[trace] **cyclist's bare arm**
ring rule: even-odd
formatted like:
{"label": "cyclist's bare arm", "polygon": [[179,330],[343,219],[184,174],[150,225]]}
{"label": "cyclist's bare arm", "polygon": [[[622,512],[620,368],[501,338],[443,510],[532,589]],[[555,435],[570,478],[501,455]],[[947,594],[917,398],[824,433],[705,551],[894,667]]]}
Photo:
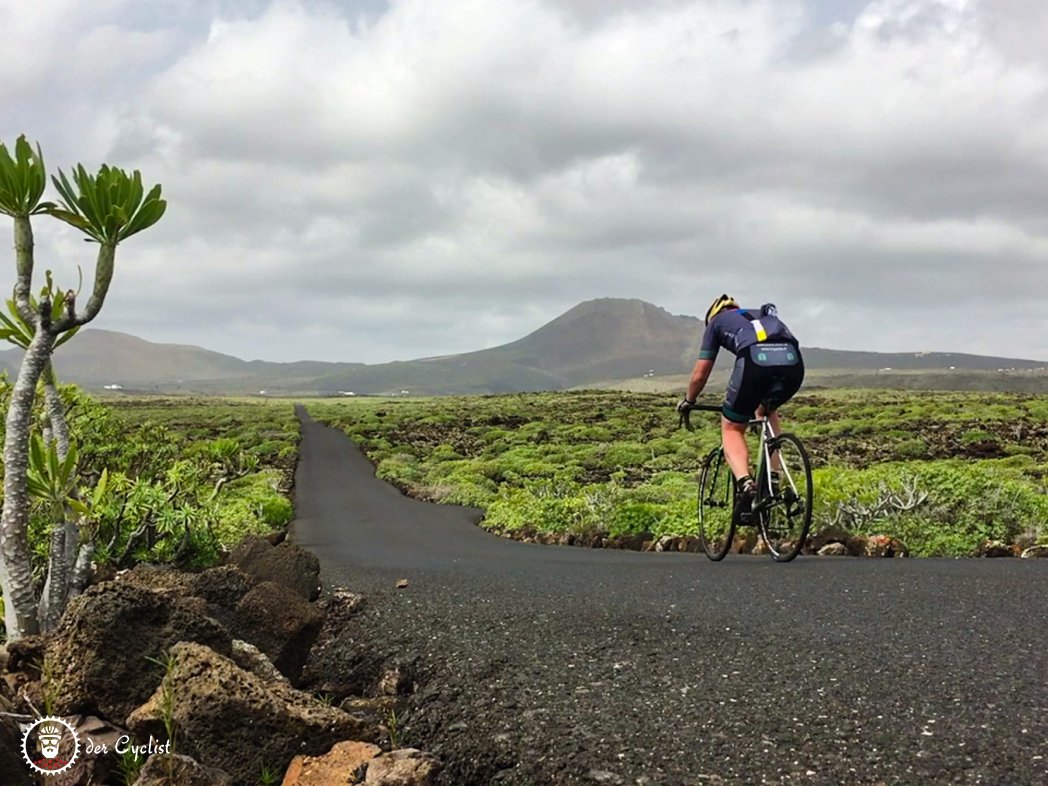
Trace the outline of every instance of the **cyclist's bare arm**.
{"label": "cyclist's bare arm", "polygon": [[715,361],[710,359],[699,359],[695,364],[688,387],[687,396],[688,401],[695,401],[706,385]]}

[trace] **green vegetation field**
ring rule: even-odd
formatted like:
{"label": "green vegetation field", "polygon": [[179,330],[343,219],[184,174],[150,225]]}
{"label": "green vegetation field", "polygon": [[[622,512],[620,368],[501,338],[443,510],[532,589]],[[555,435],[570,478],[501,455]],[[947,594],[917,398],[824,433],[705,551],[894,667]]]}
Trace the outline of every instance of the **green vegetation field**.
{"label": "green vegetation field", "polygon": [[[720,440],[716,416],[701,421],[695,432],[678,431],[673,396],[591,390],[587,392],[414,399],[354,399],[310,404],[314,418],[341,428],[360,445],[377,466],[377,474],[419,498],[480,507],[486,511],[485,525],[496,531],[522,530],[686,535],[695,533],[695,478],[703,455]],[[853,390],[799,395],[784,411],[788,428],[807,440],[815,465],[815,531],[835,526],[851,532],[897,536],[916,556],[967,555],[987,540],[1024,544],[1048,540],[1048,396]]]}
{"label": "green vegetation field", "polygon": [[[140,508],[143,515],[152,510],[158,534],[188,533],[192,540],[191,561],[205,563],[215,560],[218,551],[234,546],[247,534],[270,532],[289,523],[293,519],[292,488],[300,428],[291,403],[228,399],[148,398],[144,399],[117,399],[102,405],[109,412],[107,432],[88,441],[97,465],[115,469],[129,493],[127,505],[115,494],[111,507]],[[152,551],[139,545],[134,561],[172,559],[184,538],[157,538]],[[126,542],[118,535],[115,545],[126,549]]]}
{"label": "green vegetation field", "polygon": [[[290,522],[294,515],[291,494],[300,428],[291,403],[226,399],[174,398],[92,398],[71,385],[63,389],[72,435],[79,453],[78,474],[81,493],[90,493],[105,470],[108,476],[104,493],[89,526],[96,535],[95,561],[100,568],[123,568],[139,562],[173,562],[188,566],[210,564],[247,534],[269,532]],[[34,567],[42,573],[47,561],[48,532],[52,521],[45,506],[34,504],[30,524],[30,544],[34,554]]]}

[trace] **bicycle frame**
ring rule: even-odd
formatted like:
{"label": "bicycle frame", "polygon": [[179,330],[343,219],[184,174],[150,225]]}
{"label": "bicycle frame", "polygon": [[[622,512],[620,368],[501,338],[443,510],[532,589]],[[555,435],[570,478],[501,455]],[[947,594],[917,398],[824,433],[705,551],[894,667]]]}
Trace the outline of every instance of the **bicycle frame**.
{"label": "bicycle frame", "polygon": [[[757,483],[756,495],[746,511],[736,511],[734,505],[738,498],[734,478],[729,492],[732,510],[731,520],[722,539],[707,541],[704,519],[704,510],[723,508],[725,503],[716,501],[721,483],[718,477],[722,469],[732,472],[726,465],[723,447],[717,447],[707,455],[699,480],[699,535],[708,557],[717,562],[728,553],[736,525],[756,525],[773,558],[777,561],[789,562],[799,554],[804,545],[811,519],[812,484],[810,461],[801,441],[794,434],[778,433],[767,415],[747,420],[746,426],[759,432],[756,479]],[[696,405],[680,411],[680,423],[691,431],[690,415],[692,411],[720,412],[722,408],[714,405]],[[715,467],[712,478],[707,474],[711,466]],[[711,518],[715,533],[718,523]],[[803,475],[803,481],[799,487],[797,482]],[[777,483],[773,477],[773,472],[778,474]],[[708,498],[703,495],[713,490]]]}
{"label": "bicycle frame", "polygon": [[[751,428],[755,427],[759,429],[759,443],[757,455],[758,477],[758,483],[763,472],[768,489],[772,488],[773,451],[768,445],[780,435],[776,434],[769,418],[766,416],[756,417],[747,422],[747,426]],[[691,411],[723,412],[720,406],[699,404],[681,415],[680,421],[689,430],[693,430],[690,420]],[[793,487],[793,479],[788,467],[780,461],[780,468],[786,481]]]}
{"label": "bicycle frame", "polygon": [[[772,472],[777,471],[781,473],[781,478],[791,487],[795,486],[788,466],[779,458],[779,467],[775,469],[773,457],[776,452],[769,445],[779,436],[775,432],[770,420],[766,415],[749,421],[748,426],[758,426],[760,430],[760,436],[757,457],[758,475],[757,482],[763,480],[769,490],[773,488]],[[762,501],[765,507],[771,504],[772,499],[769,497]]]}

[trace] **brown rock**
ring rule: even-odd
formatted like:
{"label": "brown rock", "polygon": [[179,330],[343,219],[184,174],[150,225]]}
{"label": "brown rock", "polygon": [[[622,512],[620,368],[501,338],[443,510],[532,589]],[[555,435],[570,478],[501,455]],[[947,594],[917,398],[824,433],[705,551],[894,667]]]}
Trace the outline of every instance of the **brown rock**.
{"label": "brown rock", "polygon": [[282,682],[289,682],[286,676],[281,673],[267,656],[253,644],[239,640],[233,640],[231,658],[238,666],[265,681]]}
{"label": "brown rock", "polygon": [[27,696],[37,706],[41,706],[36,702],[42,697],[41,678],[41,668],[48,641],[42,636],[28,636],[8,643],[3,648],[3,664],[0,668],[1,679],[0,684],[0,695],[19,703]]}
{"label": "brown rock", "polygon": [[849,552],[848,548],[844,543],[836,542],[832,542],[825,545],[816,552],[820,556],[848,556]]}
{"label": "brown rock", "polygon": [[608,544],[609,547],[635,551],[639,551],[643,549],[645,542],[653,539],[651,533],[647,532],[639,533],[625,533],[611,538]]}
{"label": "brown rock", "polygon": [[367,766],[367,772],[364,782],[365,786],[431,786],[441,767],[439,759],[431,754],[408,748],[385,753],[371,760]]}
{"label": "brown rock", "polygon": [[406,579],[401,579],[396,582],[396,588],[401,589],[407,588],[409,585],[409,581]]}
{"label": "brown rock", "polygon": [[972,556],[986,558],[992,558],[1011,557],[1016,556],[1010,546],[1000,541],[992,540],[985,540],[977,547]]}
{"label": "brown rock", "polygon": [[176,728],[179,750],[208,765],[220,765],[231,777],[234,786],[255,786],[258,782],[260,762],[283,769],[299,754],[316,756],[326,752],[337,742],[349,739],[371,741],[378,738],[379,731],[342,711],[281,683],[267,682],[240,668],[231,660],[199,644],[179,643],[171,647],[172,667],[162,686],[128,718],[129,726],[137,737],[145,739],[152,735],[163,743],[166,739],[164,696],[175,697],[171,718]]}
{"label": "brown rock", "polygon": [[[15,720],[6,716],[0,716],[0,777],[4,786],[33,786],[34,781],[30,774],[30,770],[21,756],[21,748],[22,732]],[[11,712],[13,708],[0,699],[0,712]]]}
{"label": "brown rock", "polygon": [[254,645],[268,657],[280,672],[293,682],[298,680],[323,623],[323,616],[318,608],[286,588],[271,582],[261,582],[249,591],[241,600],[227,625],[233,635]]}
{"label": "brown rock", "polygon": [[41,668],[48,643],[48,639],[40,635],[34,635],[8,642],[5,646],[6,652],[6,660],[5,669],[10,673],[18,673],[25,674],[28,679],[39,679],[41,675]]}
{"label": "brown rock", "polygon": [[[47,776],[46,781],[47,786],[79,786],[83,784],[105,784],[116,771],[117,757],[113,755],[99,752],[103,745],[111,752],[121,737],[128,734],[126,730],[93,716],[74,715],[63,719],[73,727],[81,743],[79,756],[71,767],[61,774]],[[74,743],[72,735],[65,735],[61,741],[59,757],[67,759],[72,756]],[[88,739],[96,749],[88,752],[84,744]]]}
{"label": "brown rock", "polygon": [[158,662],[175,642],[197,642],[226,655],[231,653],[231,636],[219,623],[202,613],[194,600],[167,596],[123,580],[94,586],[71,601],[47,650],[45,662],[53,680],[49,690],[55,698],[56,714],[97,714],[110,719],[122,720],[154,692],[164,673],[164,667]]}
{"label": "brown rock", "polygon": [[1,694],[0,695],[0,713],[15,714],[15,706],[10,699]]}
{"label": "brown rock", "polygon": [[659,552],[674,552],[678,551],[679,539],[676,537],[668,535],[663,535],[655,542],[654,551]]}
{"label": "brown rock", "polygon": [[134,786],[231,786],[232,782],[229,776],[223,771],[215,768],[203,766],[188,756],[176,754],[153,754],[145,763]]}
{"label": "brown rock", "polygon": [[183,572],[167,566],[159,566],[144,564],[140,564],[129,570],[123,571],[117,575],[116,580],[120,582],[128,582],[143,588],[164,594],[171,594],[181,596],[195,595],[191,590],[194,577],[191,573]]}
{"label": "brown rock", "polygon": [[190,593],[205,600],[210,604],[225,609],[235,609],[244,596],[258,583],[257,579],[247,574],[235,565],[224,565],[205,570],[193,576],[189,588]]}
{"label": "brown rock", "polygon": [[908,551],[902,542],[888,535],[873,535],[867,539],[865,555],[868,557],[908,557]]}
{"label": "brown rock", "polygon": [[358,593],[354,593],[343,587],[338,587],[333,589],[323,605],[325,618],[331,616],[336,618],[343,623],[363,609],[366,603],[366,597]]}
{"label": "brown rock", "polygon": [[376,690],[379,695],[386,696],[394,696],[406,694],[412,692],[414,681],[409,669],[401,662],[392,662],[385,667],[382,674],[377,682]]}
{"label": "brown rock", "polygon": [[859,557],[866,555],[868,540],[867,536],[859,534],[850,536],[845,543],[848,549],[849,555]]}
{"label": "brown rock", "polygon": [[831,526],[808,536],[807,546],[813,553],[817,553],[826,545],[833,542],[847,543],[852,534],[843,528],[838,526]]}
{"label": "brown rock", "polygon": [[231,562],[236,565],[245,573],[261,581],[270,581],[287,587],[308,601],[316,600],[320,594],[320,565],[316,555],[286,540],[274,546],[263,537],[248,537],[231,554]]}
{"label": "brown rock", "polygon": [[678,550],[682,552],[695,553],[700,553],[703,551],[701,543],[697,537],[687,536],[679,538]]}
{"label": "brown rock", "polygon": [[758,537],[756,530],[748,528],[741,532],[736,532],[734,536],[730,552],[736,554],[741,554],[752,553],[757,545]]}
{"label": "brown rock", "polygon": [[525,525],[515,530],[512,533],[516,539],[524,541],[533,540],[538,534],[536,529],[530,525]]}
{"label": "brown rock", "polygon": [[287,771],[282,786],[341,786],[359,781],[358,775],[363,771],[366,764],[382,752],[378,746],[368,743],[351,741],[337,743],[327,754],[315,757],[307,756],[296,756]]}
{"label": "brown rock", "polygon": [[140,565],[120,574],[119,581],[126,582],[157,592],[168,598],[175,597],[194,602],[197,609],[219,621],[228,629],[234,627],[237,620],[237,606],[246,594],[258,583],[256,579],[244,573],[236,565],[226,565],[208,569],[198,573],[183,572],[167,567]]}
{"label": "brown rock", "polygon": [[315,694],[321,692],[342,698],[351,692],[360,692],[349,686],[330,681],[330,653],[339,647],[340,637],[357,613],[364,608],[366,601],[364,596],[351,592],[344,588],[336,587],[319,603],[323,618],[321,630],[309,654],[308,660],[301,679],[301,684],[310,686],[310,690]]}
{"label": "brown rock", "polygon": [[339,705],[342,710],[358,718],[370,726],[378,727],[386,723],[390,717],[391,711],[395,711],[397,706],[397,698],[392,696],[380,696],[374,698],[362,697],[352,697],[344,699]]}

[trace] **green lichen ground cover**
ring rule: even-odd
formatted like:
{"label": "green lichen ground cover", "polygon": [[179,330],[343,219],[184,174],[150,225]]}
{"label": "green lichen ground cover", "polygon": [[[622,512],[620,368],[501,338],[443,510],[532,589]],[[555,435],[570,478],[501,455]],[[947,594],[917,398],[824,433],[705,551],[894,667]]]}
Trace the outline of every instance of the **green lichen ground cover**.
{"label": "green lichen ground cover", "polygon": [[[230,548],[248,534],[266,533],[288,524],[293,517],[292,488],[300,427],[291,402],[177,397],[169,398],[146,397],[107,399],[93,403],[76,422],[85,472],[108,470],[110,490],[98,525],[102,534],[100,561],[180,561],[192,564],[209,564],[223,548]],[[155,531],[148,537],[131,543],[132,534],[144,527]]]}
{"label": "green lichen ground cover", "polygon": [[[678,430],[673,396],[596,391],[418,399],[358,399],[309,404],[311,415],[344,430],[367,452],[381,476],[418,498],[480,507],[486,511],[485,526],[501,531],[525,528],[552,531],[689,535],[695,532],[695,480],[702,456],[720,441],[717,416],[696,414],[696,431]],[[807,441],[815,465],[815,531],[835,525],[861,534],[889,534],[901,539],[915,556],[969,555],[981,542],[1032,543],[1048,539],[1048,396],[853,390],[801,394],[784,409],[788,429]]]}

